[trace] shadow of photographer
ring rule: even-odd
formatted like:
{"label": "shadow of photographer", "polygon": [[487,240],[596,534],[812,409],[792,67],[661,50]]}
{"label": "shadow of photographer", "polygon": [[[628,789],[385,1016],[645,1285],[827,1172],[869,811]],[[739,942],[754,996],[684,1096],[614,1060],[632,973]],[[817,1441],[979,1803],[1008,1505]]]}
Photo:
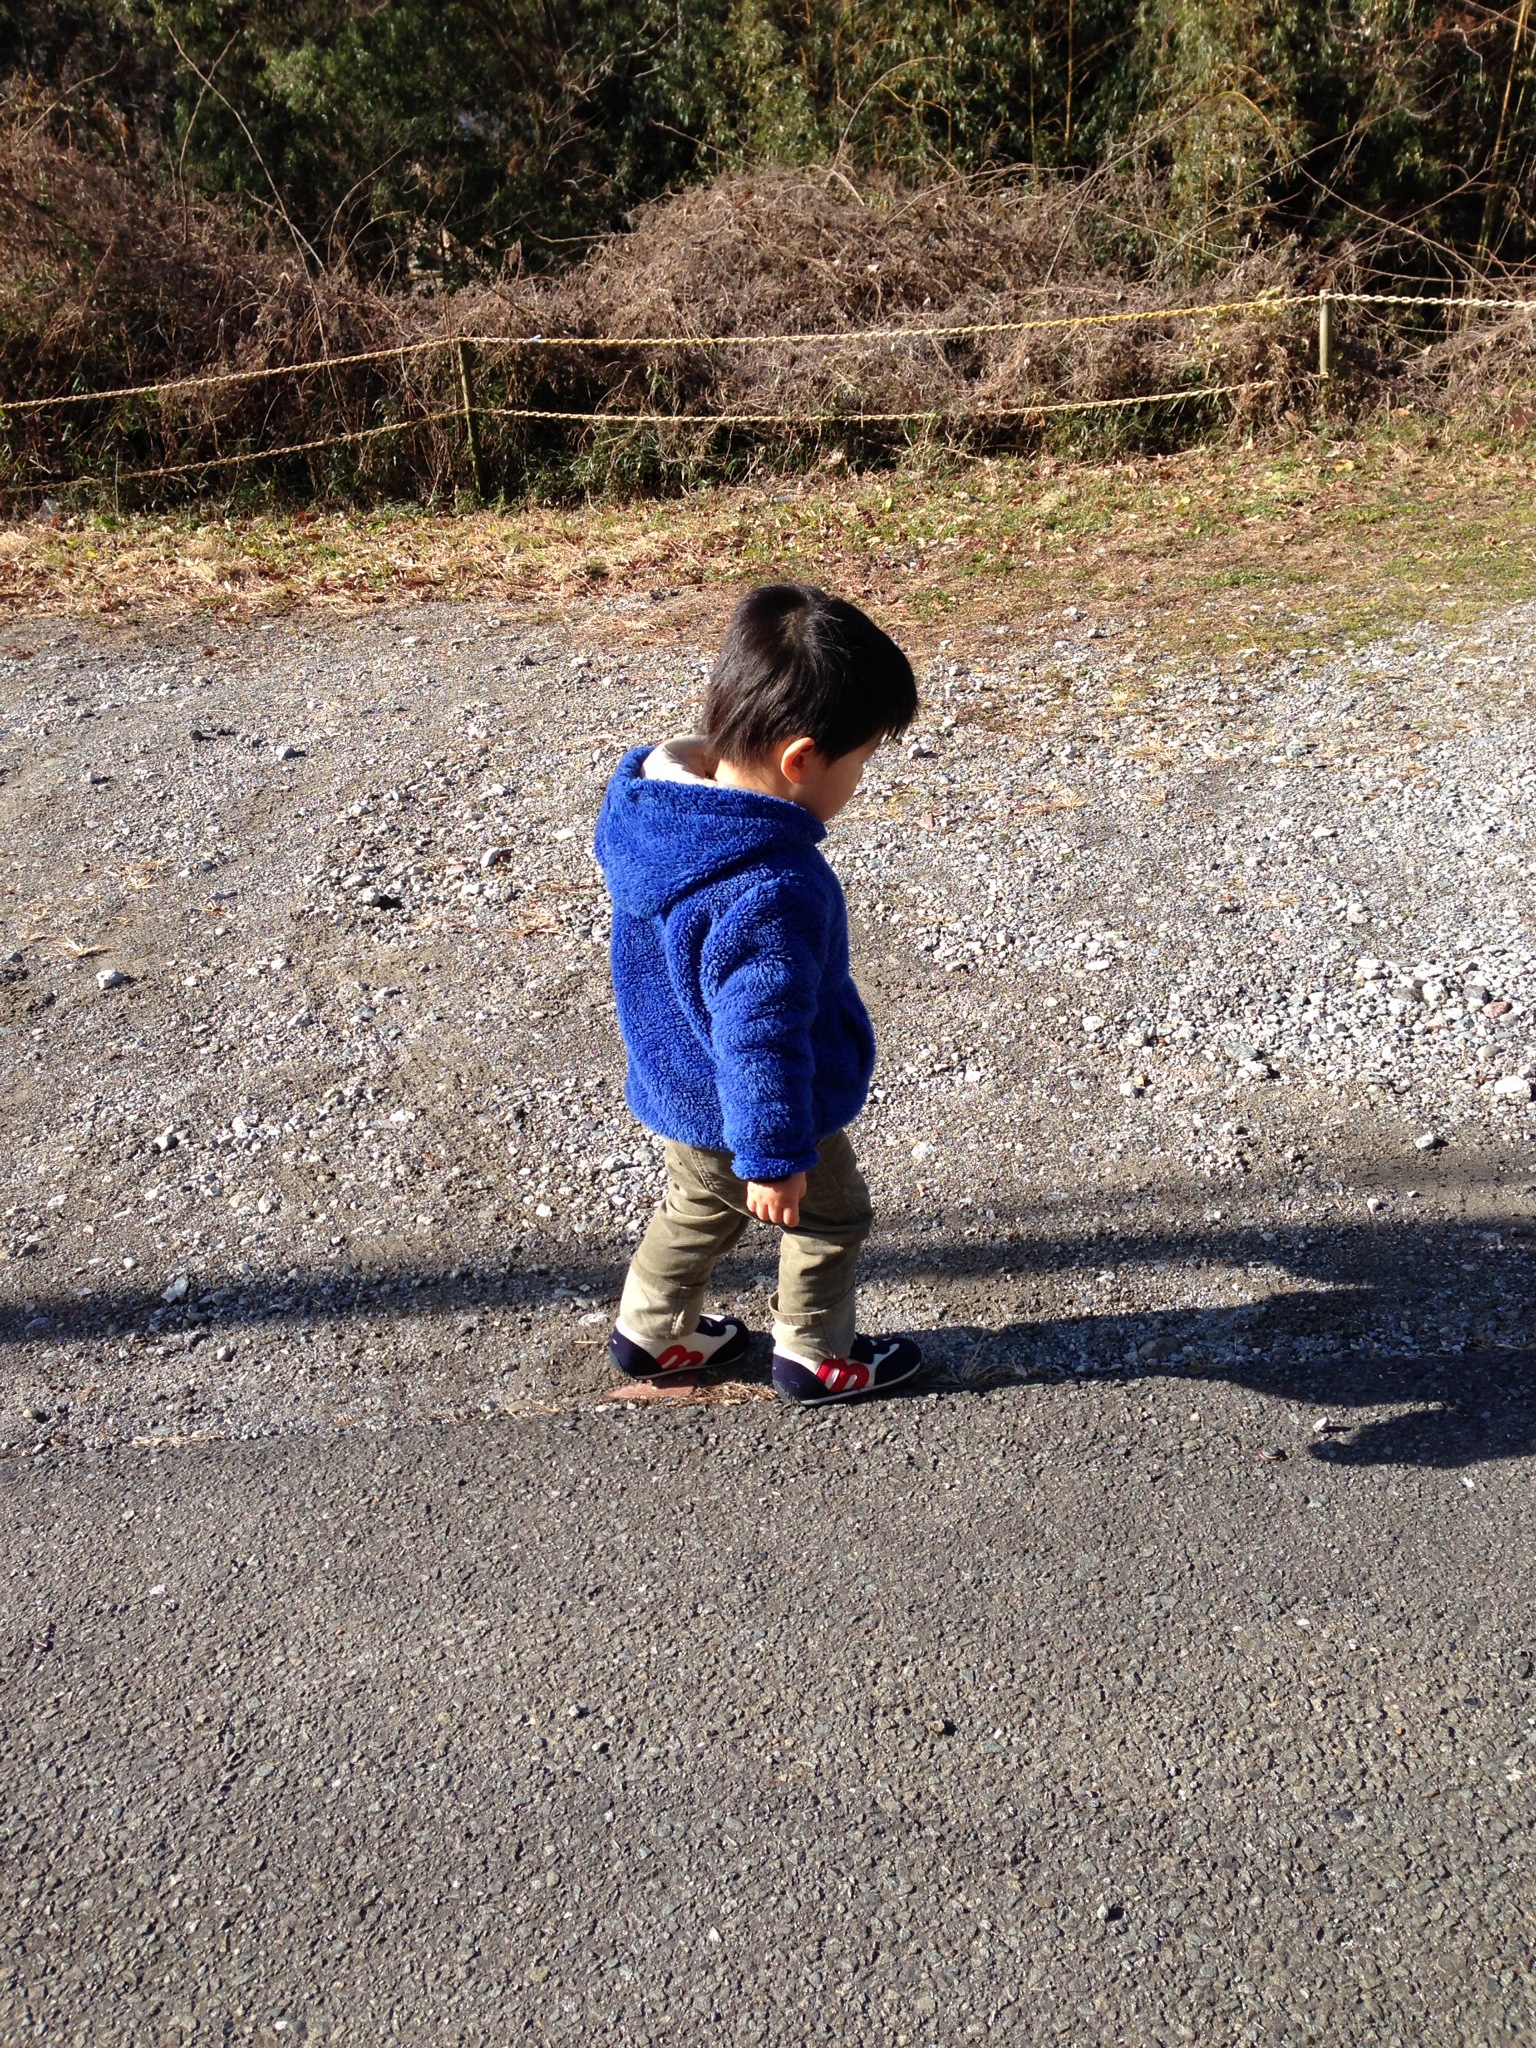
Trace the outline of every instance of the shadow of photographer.
{"label": "shadow of photographer", "polygon": [[[1238,1279],[1249,1299],[1152,1308],[1120,1307],[1017,1316],[999,1324],[946,1323],[915,1332],[936,1372],[958,1391],[1036,1379],[1104,1376],[1226,1382],[1319,1411],[1310,1456],[1329,1463],[1456,1467],[1536,1452],[1536,1278],[1520,1238],[1480,1222],[1417,1218],[1191,1230],[1125,1229],[1091,1238],[1010,1233],[1002,1242],[970,1244],[927,1273],[959,1292],[968,1273],[1007,1287],[1057,1282],[1070,1270],[1110,1265],[1117,1284],[1156,1272],[1165,1295],[1176,1273],[1187,1290],[1210,1293]],[[871,1263],[892,1279],[919,1270],[913,1244]]]}

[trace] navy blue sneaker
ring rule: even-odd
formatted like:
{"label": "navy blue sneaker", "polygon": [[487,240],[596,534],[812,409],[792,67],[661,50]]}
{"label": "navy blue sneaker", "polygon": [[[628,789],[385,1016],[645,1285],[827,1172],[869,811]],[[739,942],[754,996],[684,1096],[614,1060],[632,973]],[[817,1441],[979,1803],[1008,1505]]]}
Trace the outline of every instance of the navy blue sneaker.
{"label": "navy blue sneaker", "polygon": [[906,1338],[857,1336],[846,1358],[831,1358],[814,1365],[777,1351],[772,1360],[773,1386],[782,1397],[801,1406],[844,1400],[863,1394],[884,1392],[912,1378],[922,1367],[920,1347]]}
{"label": "navy blue sneaker", "polygon": [[696,1330],[688,1338],[672,1342],[658,1355],[653,1355],[624,1331],[621,1325],[616,1325],[609,1339],[610,1356],[617,1370],[631,1379],[652,1379],[670,1374],[733,1365],[746,1355],[750,1334],[744,1322],[735,1316],[700,1316]]}

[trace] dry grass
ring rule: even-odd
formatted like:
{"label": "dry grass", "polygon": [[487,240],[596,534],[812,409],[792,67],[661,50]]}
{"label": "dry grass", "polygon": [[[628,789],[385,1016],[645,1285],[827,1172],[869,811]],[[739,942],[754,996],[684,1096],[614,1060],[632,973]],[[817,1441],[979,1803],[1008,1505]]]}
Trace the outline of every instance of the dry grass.
{"label": "dry grass", "polygon": [[[1168,451],[1204,434],[1298,429],[1314,404],[1310,306],[940,340],[914,329],[1136,311],[1282,296],[1306,283],[1301,256],[1290,244],[1254,253],[1222,275],[1193,281],[1160,263],[1155,225],[1162,194],[1129,173],[1119,186],[957,179],[913,190],[812,169],[731,176],[658,202],[560,277],[450,293],[384,292],[317,268],[276,226],[263,241],[227,209],[179,202],[173,193],[17,118],[0,133],[0,388],[14,397],[88,390],[206,371],[249,370],[462,333],[658,337],[803,332],[840,337],[832,345],[482,350],[478,377],[490,474],[513,496],[569,497],[812,472],[829,453],[885,461],[905,451],[906,429],[858,426],[855,413],[957,412],[1222,385],[1262,385],[1233,405],[1165,407],[1033,425],[946,428],[952,452],[1031,448]],[[252,501],[361,504],[451,497],[463,479],[453,355],[440,349],[336,370],[4,418],[0,481],[60,494],[59,480],[82,479],[80,503],[189,503],[215,489]],[[1417,409],[1519,413],[1536,364],[1536,320],[1492,320],[1447,336],[1401,315],[1354,309],[1341,318],[1336,404],[1360,414],[1408,394]],[[329,453],[135,486],[134,471],[331,437]],[[810,414],[814,423],[739,430],[626,424],[634,412]],[[534,425],[497,416],[512,407],[614,413],[613,426]],[[1367,285],[1342,256],[1330,281]],[[360,445],[335,438],[383,426],[391,430]],[[873,326],[887,337],[873,342],[846,338]]]}
{"label": "dry grass", "polygon": [[[167,190],[130,175],[121,164],[59,143],[38,121],[17,117],[0,130],[0,388],[11,398],[113,388],[209,369],[245,370],[389,344],[399,338],[399,320],[387,299],[342,277],[318,274],[296,248],[260,242],[232,211],[203,203],[181,203]],[[5,474],[16,477],[112,473],[117,457],[124,468],[250,441],[280,442],[321,416],[339,429],[369,423],[379,395],[378,378],[359,372],[218,389],[169,399],[11,415],[4,421]]]}
{"label": "dry grass", "polygon": [[[1140,262],[1121,194],[1093,199],[1069,188],[957,180],[913,192],[812,170],[727,178],[655,204],[561,277],[447,294],[385,293],[315,269],[277,228],[262,242],[225,209],[188,204],[19,120],[0,135],[0,390],[25,398],[397,347],[452,333],[665,337],[914,328],[1169,307],[1191,299],[1237,303],[1293,283],[1294,251],[1266,252],[1197,287]],[[902,441],[901,432],[850,427],[850,413],[951,410],[1268,380],[1244,416],[1277,418],[1298,386],[1308,345],[1305,315],[1298,311],[979,337],[716,349],[483,349],[478,382],[491,470],[509,489],[680,480],[802,467],[839,443],[856,453]],[[9,417],[0,480],[42,487],[81,478],[98,495],[118,474],[407,423],[379,439],[245,474],[274,477],[290,500],[451,494],[459,462],[455,427],[431,422],[458,403],[454,358],[441,350],[334,371]],[[814,414],[810,431],[624,430],[623,416],[638,412]],[[518,406],[618,414],[614,429],[533,426],[496,416]],[[1168,446],[1202,427],[1200,416],[1162,412],[1118,429]],[[138,486],[133,502],[182,497],[207,483],[199,477]]]}
{"label": "dry grass", "polygon": [[[720,179],[639,211],[631,227],[537,296],[543,331],[599,336],[885,331],[1139,311],[1198,301],[1239,303],[1294,287],[1297,263],[1289,247],[1266,251],[1197,286],[1144,260],[1151,243],[1123,220],[1134,194],[959,178],[910,191],[876,180],[857,187],[840,172],[776,170]],[[847,413],[1028,403],[1055,398],[1115,397],[1187,384],[1273,380],[1261,409],[1276,417],[1291,396],[1306,348],[1305,318],[1272,313],[934,340],[684,352],[661,359],[589,355],[553,366],[551,383],[566,396],[613,406],[820,413],[831,423]]]}
{"label": "dry grass", "polygon": [[783,573],[817,579],[859,598],[917,647],[976,636],[1004,624],[1049,634],[1067,604],[1123,626],[1143,653],[1305,644],[1333,634],[1371,634],[1420,617],[1454,620],[1536,593],[1536,444],[1447,437],[1418,421],[1397,421],[1363,441],[1306,435],[1269,448],[1198,449],[1152,462],[1074,465],[1012,456],[869,477],[832,470],[791,488],[711,488],[674,501],[610,500],[571,510],[434,514],[416,511],[232,518],[214,523],[158,518],[14,525],[0,530],[0,617],[48,611],[132,622],[185,613],[246,619],[305,605],[355,608],[467,598],[567,621],[574,633],[596,618],[652,640],[709,633],[741,583]]}

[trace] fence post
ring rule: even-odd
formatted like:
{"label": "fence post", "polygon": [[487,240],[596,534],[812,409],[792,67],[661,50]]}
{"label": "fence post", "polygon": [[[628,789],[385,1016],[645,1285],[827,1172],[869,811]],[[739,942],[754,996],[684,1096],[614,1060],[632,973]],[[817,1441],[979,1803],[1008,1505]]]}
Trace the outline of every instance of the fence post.
{"label": "fence post", "polygon": [[1332,375],[1333,336],[1332,299],[1328,290],[1319,292],[1318,299],[1317,371],[1320,382],[1326,382]]}
{"label": "fence post", "polygon": [[488,496],[485,466],[474,402],[471,353],[467,342],[460,340],[455,343],[460,383],[462,406],[476,494],[483,503]]}

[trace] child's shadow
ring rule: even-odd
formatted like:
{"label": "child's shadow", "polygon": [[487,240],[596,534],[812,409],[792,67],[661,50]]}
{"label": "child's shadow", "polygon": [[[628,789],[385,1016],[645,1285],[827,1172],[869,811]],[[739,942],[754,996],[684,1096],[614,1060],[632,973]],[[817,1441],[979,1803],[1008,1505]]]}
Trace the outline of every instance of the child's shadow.
{"label": "child's shadow", "polygon": [[[1536,1454],[1536,1351],[1483,1347],[1419,1353],[1356,1350],[1342,1337],[1335,1352],[1295,1355],[1282,1344],[1254,1346],[1251,1331],[1228,1312],[1215,1309],[1198,1318],[1181,1311],[1165,1357],[1155,1337],[1128,1360],[1125,1331],[1112,1315],[1076,1318],[1070,1333],[1083,1363],[1067,1366],[1058,1361],[1063,1324],[1014,1323],[994,1329],[959,1325],[915,1334],[925,1349],[924,1374],[892,1395],[977,1396],[1033,1382],[1154,1378],[1230,1383],[1282,1401],[1311,1404],[1325,1426],[1314,1430],[1306,1450],[1311,1459],[1338,1465],[1396,1464],[1445,1468]],[[1135,1335],[1144,1337],[1148,1317],[1135,1318]],[[1354,1423],[1349,1411],[1375,1411]]]}

